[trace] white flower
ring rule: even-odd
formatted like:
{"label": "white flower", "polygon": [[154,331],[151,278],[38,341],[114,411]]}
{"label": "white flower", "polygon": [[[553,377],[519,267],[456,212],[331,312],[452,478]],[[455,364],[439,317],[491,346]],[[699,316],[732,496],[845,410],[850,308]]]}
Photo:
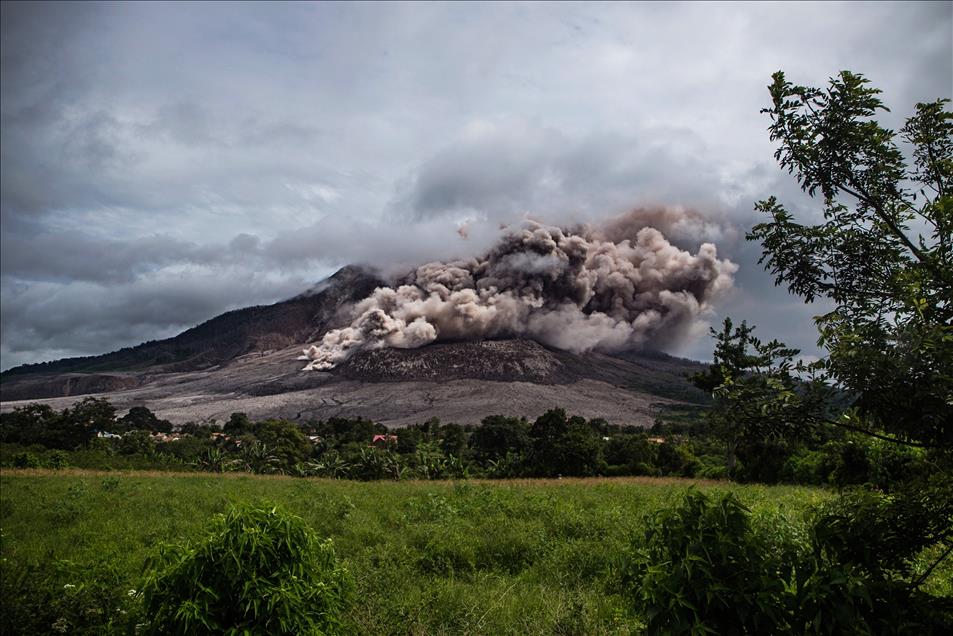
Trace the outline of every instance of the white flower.
{"label": "white flower", "polygon": [[76,585],[67,583],[63,587],[64,590],[71,590],[76,588]]}

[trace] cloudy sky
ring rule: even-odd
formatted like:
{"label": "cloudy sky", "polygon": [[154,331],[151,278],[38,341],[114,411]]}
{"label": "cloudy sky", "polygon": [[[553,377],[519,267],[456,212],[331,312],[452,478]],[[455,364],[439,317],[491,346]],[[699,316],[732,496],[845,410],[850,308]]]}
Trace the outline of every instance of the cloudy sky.
{"label": "cloudy sky", "polygon": [[[806,219],[817,209],[775,165],[763,115],[771,73],[782,68],[797,83],[818,85],[843,68],[863,73],[884,91],[888,124],[898,127],[915,103],[953,94],[953,3],[905,3],[384,4],[56,4],[2,3],[2,169],[0,173],[2,366],[102,352],[174,334],[225,310],[289,298],[350,261],[387,266],[457,256],[485,247],[503,224],[528,215],[557,222],[594,220],[648,204],[692,207],[712,220],[708,238],[740,265],[735,293],[712,319],[728,314],[758,324],[760,334],[814,350],[813,309],[776,288],[756,263],[760,251],[740,238],[755,221],[753,202],[775,193]],[[677,353],[705,358],[712,345],[698,340]]]}

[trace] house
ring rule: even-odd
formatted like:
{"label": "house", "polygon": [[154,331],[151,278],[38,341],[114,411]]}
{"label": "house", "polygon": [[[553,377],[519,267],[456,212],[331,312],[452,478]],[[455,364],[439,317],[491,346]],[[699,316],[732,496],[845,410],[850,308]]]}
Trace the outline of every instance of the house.
{"label": "house", "polygon": [[384,434],[378,434],[373,436],[372,442],[372,446],[379,444],[387,445],[392,444],[396,444],[398,439],[398,435]]}
{"label": "house", "polygon": [[158,442],[165,442],[163,443],[179,441],[183,435],[175,433],[171,433],[153,432],[150,436],[153,441]]}

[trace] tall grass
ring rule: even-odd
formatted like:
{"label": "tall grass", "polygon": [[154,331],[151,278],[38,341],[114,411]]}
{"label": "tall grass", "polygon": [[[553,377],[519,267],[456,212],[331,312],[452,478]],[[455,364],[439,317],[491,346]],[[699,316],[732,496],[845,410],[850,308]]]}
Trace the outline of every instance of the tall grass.
{"label": "tall grass", "polygon": [[[344,620],[352,632],[378,634],[618,634],[638,632],[642,621],[619,591],[619,560],[638,531],[645,515],[672,504],[692,484],[704,491],[732,491],[758,514],[781,514],[797,522],[806,508],[829,497],[826,491],[801,487],[772,487],[650,478],[437,482],[355,482],[242,475],[5,471],[0,476],[0,526],[2,534],[3,615],[29,617],[27,593],[47,599],[33,630],[51,631],[68,626],[72,633],[82,633],[81,625],[110,615],[114,632],[134,629],[121,612],[135,612],[134,602],[124,606],[121,596],[141,587],[144,565],[158,543],[198,538],[209,518],[235,503],[275,502],[304,519],[320,537],[330,537],[356,583],[355,601]],[[57,598],[105,582],[109,587],[81,602],[89,606],[57,605]],[[16,633],[21,627],[3,618],[4,632]],[[21,577],[31,567],[44,576]],[[23,577],[20,592],[7,586]]]}

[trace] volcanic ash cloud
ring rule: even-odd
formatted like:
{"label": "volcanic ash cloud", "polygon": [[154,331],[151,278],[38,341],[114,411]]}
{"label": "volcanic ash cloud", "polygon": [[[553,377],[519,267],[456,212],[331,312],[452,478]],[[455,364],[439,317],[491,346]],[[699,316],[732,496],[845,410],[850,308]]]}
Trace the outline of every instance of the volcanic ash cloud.
{"label": "volcanic ash cloud", "polygon": [[416,348],[435,341],[464,340],[524,336],[557,348],[577,352],[595,350],[610,352],[646,346],[661,348],[674,344],[700,325],[712,302],[732,287],[736,264],[718,257],[713,243],[702,243],[695,255],[674,245],[656,228],[633,226],[630,238],[590,228],[567,230],[531,222],[518,229],[507,230],[495,247],[482,258],[422,265],[393,287],[381,287],[353,306],[351,325],[327,332],[320,342],[304,350],[305,370],[330,369],[360,349],[381,347]]}

